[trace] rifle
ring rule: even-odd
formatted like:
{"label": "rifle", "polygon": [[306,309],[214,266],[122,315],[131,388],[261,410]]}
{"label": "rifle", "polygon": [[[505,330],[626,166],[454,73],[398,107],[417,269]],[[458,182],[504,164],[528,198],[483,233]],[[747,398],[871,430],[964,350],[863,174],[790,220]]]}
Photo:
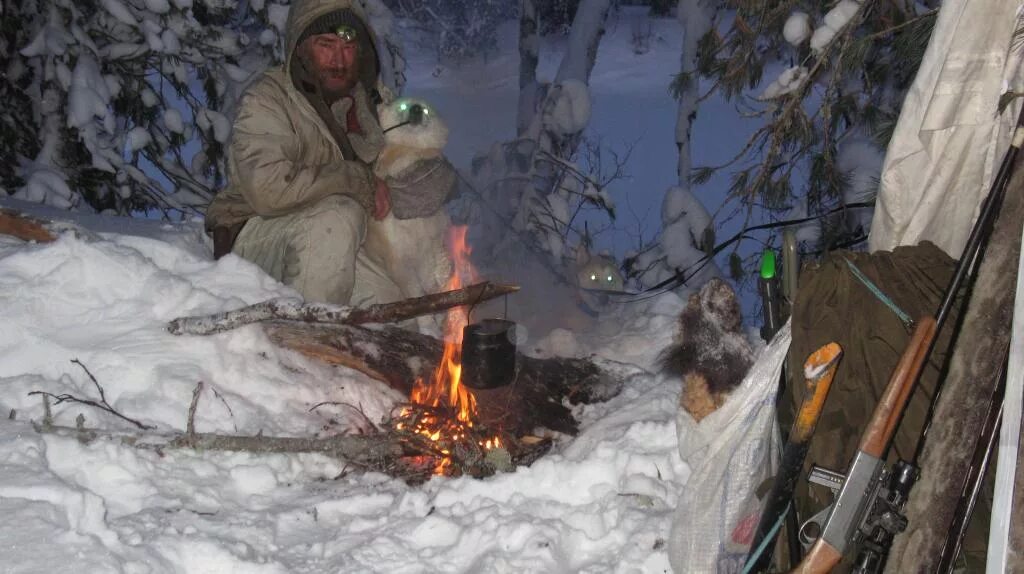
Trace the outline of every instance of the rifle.
{"label": "rifle", "polygon": [[[816,525],[821,517],[828,516],[809,552],[793,572],[802,573],[829,572],[852,547],[859,544],[861,549],[854,567],[854,572],[876,572],[883,567],[893,537],[907,527],[902,512],[919,472],[917,462],[923,448],[941,389],[941,382],[931,401],[924,428],[912,462],[899,461],[892,470],[885,468],[884,462],[900,419],[926,359],[934,347],[936,336],[947,319],[961,287],[966,286],[981,258],[981,253],[1001,204],[1017,157],[1024,140],[1024,112],[1018,119],[1012,143],[1005,156],[965,247],[935,318],[923,317],[918,321],[911,339],[903,353],[876,408],[845,476],[832,473],[831,481],[840,491],[831,506],[808,521],[802,534]],[[812,481],[821,481],[826,472],[812,468]]]}

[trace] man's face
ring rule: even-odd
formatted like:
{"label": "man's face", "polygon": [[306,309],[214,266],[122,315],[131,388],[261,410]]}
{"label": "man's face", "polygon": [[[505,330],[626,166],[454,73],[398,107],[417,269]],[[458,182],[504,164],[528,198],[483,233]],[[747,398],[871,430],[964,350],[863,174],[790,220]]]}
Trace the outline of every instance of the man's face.
{"label": "man's face", "polygon": [[303,41],[300,49],[306,60],[311,72],[318,81],[322,91],[327,98],[333,100],[348,95],[358,81],[358,56],[357,43],[352,38],[346,38],[334,33],[329,33],[311,36]]}

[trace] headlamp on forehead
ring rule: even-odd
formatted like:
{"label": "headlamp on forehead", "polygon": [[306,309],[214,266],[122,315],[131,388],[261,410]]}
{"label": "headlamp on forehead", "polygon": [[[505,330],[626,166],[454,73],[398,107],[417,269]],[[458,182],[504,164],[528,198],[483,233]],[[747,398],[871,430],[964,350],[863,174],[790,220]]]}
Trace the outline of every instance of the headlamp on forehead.
{"label": "headlamp on forehead", "polygon": [[342,25],[336,28],[335,33],[338,37],[347,42],[351,43],[355,43],[357,39],[357,34],[356,30],[352,27],[347,25]]}

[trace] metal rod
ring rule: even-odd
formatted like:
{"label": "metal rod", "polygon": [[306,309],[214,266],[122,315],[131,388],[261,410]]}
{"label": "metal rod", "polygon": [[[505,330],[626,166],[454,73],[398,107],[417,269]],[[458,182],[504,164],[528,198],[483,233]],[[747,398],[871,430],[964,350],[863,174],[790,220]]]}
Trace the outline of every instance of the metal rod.
{"label": "metal rod", "polygon": [[[971,272],[980,260],[980,253],[990,234],[995,217],[999,213],[1017,156],[1024,141],[1024,110],[1022,110],[1017,122],[1010,147],[1004,157],[989,193],[982,204],[981,211],[968,239],[936,317],[936,334],[925,356],[930,356],[938,339],[939,334],[965,281],[973,280],[974,276]],[[919,437],[913,456],[912,463],[917,467],[927,438],[938,401],[941,396],[944,381],[940,380],[932,397],[925,419],[925,425]]]}

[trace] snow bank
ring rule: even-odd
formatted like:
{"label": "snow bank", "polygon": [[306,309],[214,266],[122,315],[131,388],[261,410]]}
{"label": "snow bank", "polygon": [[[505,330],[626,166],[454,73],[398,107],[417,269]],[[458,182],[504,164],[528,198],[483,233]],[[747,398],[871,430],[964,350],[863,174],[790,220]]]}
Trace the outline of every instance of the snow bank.
{"label": "snow bank", "polygon": [[[294,293],[234,256],[211,262],[199,225],[158,223],[91,216],[92,229],[122,228],[131,235],[86,231],[64,232],[54,244],[27,244],[0,235],[0,413],[0,506],[6,518],[1,528],[6,568],[29,572],[51,571],[66,563],[89,573],[482,572],[663,572],[669,568],[664,547],[677,494],[688,475],[674,440],[678,383],[643,374],[634,376],[614,401],[577,408],[582,430],[578,438],[561,438],[551,453],[530,467],[486,479],[435,479],[417,488],[382,475],[353,472],[343,462],[316,455],[255,455],[243,453],[138,450],[107,439],[85,445],[72,438],[37,434],[28,422],[44,415],[39,397],[26,395],[33,389],[96,398],[98,393],[84,372],[69,360],[80,359],[102,384],[108,401],[119,410],[165,432],[183,430],[193,388],[199,380],[207,384],[195,418],[198,431],[301,436],[348,431],[345,406],[309,408],[325,400],[360,406],[371,420],[378,421],[399,397],[384,386],[350,370],[328,368],[273,346],[255,326],[209,337],[173,337],[164,330],[165,321],[181,315],[211,313]],[[608,348],[634,352],[643,344],[651,361],[653,343],[671,335],[672,302],[661,301],[644,339],[639,322],[627,327],[635,333],[607,334]],[[93,409],[67,404],[52,407],[57,424],[72,425],[80,413],[93,428],[131,430],[124,422]]]}

